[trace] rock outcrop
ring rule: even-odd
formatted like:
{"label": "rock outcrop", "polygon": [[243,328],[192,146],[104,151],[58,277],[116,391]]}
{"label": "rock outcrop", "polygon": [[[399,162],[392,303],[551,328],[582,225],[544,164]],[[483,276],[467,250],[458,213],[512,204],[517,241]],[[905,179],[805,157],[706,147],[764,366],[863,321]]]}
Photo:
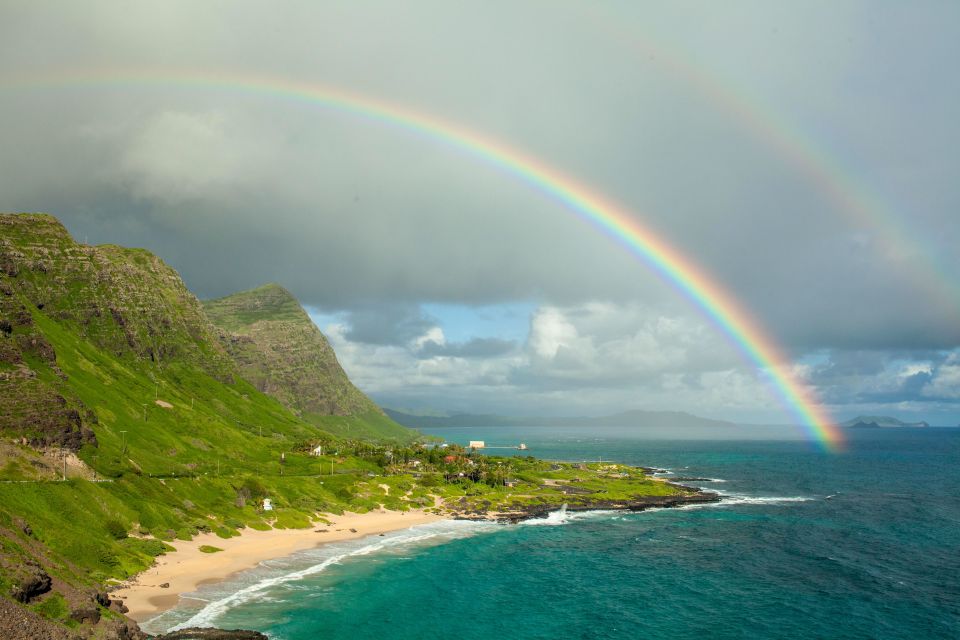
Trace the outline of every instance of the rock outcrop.
{"label": "rock outcrop", "polygon": [[242,630],[224,630],[212,628],[189,628],[172,632],[156,637],[155,640],[268,640],[268,636],[256,631]]}

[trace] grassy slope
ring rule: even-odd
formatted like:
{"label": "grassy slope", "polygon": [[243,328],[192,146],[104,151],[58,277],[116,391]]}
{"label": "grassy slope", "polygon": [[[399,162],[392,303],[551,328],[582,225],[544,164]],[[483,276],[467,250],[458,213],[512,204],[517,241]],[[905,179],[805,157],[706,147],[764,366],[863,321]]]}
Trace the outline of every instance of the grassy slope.
{"label": "grassy slope", "polygon": [[242,375],[259,389],[276,398],[306,420],[328,431],[345,437],[409,442],[418,437],[416,433],[401,426],[385,415],[374,403],[352,384],[340,365],[331,346],[294,297],[280,285],[270,284],[258,288],[203,303],[208,316],[223,331],[222,342],[240,368]]}
{"label": "grassy slope", "polygon": [[[240,526],[268,527],[255,508],[258,496],[268,493],[285,508],[277,512],[277,526],[306,526],[317,509],[336,509],[356,501],[356,491],[339,490],[356,484],[359,476],[341,475],[323,480],[311,477],[332,460],[311,457],[306,452],[318,442],[335,443],[335,438],[244,381],[218,342],[217,332],[174,271],[143,250],[77,246],[56,220],[46,216],[5,216],[0,216],[0,322],[0,434],[5,437],[0,481],[36,477],[37,452],[19,443],[22,436],[40,445],[60,446],[64,430],[96,434],[76,449],[80,458],[107,483],[71,482],[0,483],[0,554],[15,565],[26,539],[12,523],[25,519],[48,553],[47,571],[71,584],[92,586],[108,577],[123,577],[147,567],[162,548],[156,541],[116,538],[106,525],[110,522],[157,538],[188,537],[202,528],[233,536]],[[337,473],[377,471],[380,467],[352,455],[336,459]],[[335,426],[346,431],[362,431],[367,421],[346,415]],[[0,592],[8,593],[10,574],[0,565]],[[238,495],[248,498],[246,506],[237,506]]]}
{"label": "grassy slope", "polygon": [[[416,479],[395,463],[426,454],[394,446],[390,450],[330,435],[332,431],[356,438],[392,429],[393,423],[380,413],[356,416],[298,415],[242,379],[216,337],[216,332],[175,273],[145,251],[77,246],[55,220],[46,216],[0,217],[0,320],[9,323],[0,333],[0,424],[4,456],[16,458],[0,470],[0,480],[18,480],[37,459],[36,451],[19,443],[24,433],[41,439],[64,435],[56,429],[91,430],[96,436],[76,448],[79,456],[104,482],[0,482],[0,595],[9,594],[14,574],[7,569],[35,557],[54,578],[79,589],[92,588],[109,578],[123,578],[146,568],[163,549],[162,539],[187,538],[204,529],[230,537],[243,527],[307,527],[317,512],[433,505],[433,494],[466,508],[498,507],[527,502],[558,504],[571,499],[541,481],[551,471],[539,461],[502,461],[522,482],[514,492],[475,481],[444,482],[458,465],[447,465]],[[640,479],[597,482],[599,492],[651,492],[665,489]],[[59,587],[32,606],[49,618],[69,624],[58,601],[71,590]],[[255,506],[268,495],[277,507],[268,522]],[[18,417],[9,408],[31,406],[43,410]],[[62,406],[53,423],[31,422]],[[323,442],[327,456],[309,456],[309,448]],[[298,307],[283,311],[289,318],[304,313]],[[22,531],[20,520],[31,524],[32,538]]]}

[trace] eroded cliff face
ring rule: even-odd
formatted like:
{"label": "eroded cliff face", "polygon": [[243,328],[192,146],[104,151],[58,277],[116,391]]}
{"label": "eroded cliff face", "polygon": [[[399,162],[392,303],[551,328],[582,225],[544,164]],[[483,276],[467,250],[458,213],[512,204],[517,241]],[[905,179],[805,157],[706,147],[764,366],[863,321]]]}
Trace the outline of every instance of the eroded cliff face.
{"label": "eroded cliff face", "polygon": [[4,314],[40,314],[79,331],[83,338],[115,355],[161,363],[178,360],[194,363],[216,376],[229,377],[232,369],[229,359],[218,343],[216,332],[204,313],[200,303],[184,284],[178,273],[149,251],[107,245],[95,247],[77,244],[55,217],[39,214],[0,214],[0,290],[5,301],[2,307]]}
{"label": "eroded cliff face", "polygon": [[50,334],[67,332],[123,361],[148,361],[160,367],[169,362],[185,361],[226,382],[234,375],[233,365],[217,339],[217,333],[206,317],[198,300],[188,291],[177,273],[148,251],[111,246],[93,247],[77,244],[55,217],[41,214],[0,214],[0,432],[36,447],[61,447],[77,452],[84,444],[97,445],[93,429],[98,417],[72,389],[68,376],[60,369]]}
{"label": "eroded cliff face", "polygon": [[365,415],[372,412],[382,414],[381,409],[353,385],[344,371],[327,339],[311,320],[294,296],[281,286],[272,284],[203,303],[210,318],[222,331],[221,342],[239,367],[241,375],[260,390],[275,397],[287,406],[303,414],[347,416]]}

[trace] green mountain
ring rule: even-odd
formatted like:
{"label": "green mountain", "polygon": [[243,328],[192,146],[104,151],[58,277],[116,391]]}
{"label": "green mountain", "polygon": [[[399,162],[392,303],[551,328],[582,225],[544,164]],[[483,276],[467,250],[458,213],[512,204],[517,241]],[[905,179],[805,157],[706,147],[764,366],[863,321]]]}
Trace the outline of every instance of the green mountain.
{"label": "green mountain", "polygon": [[[317,511],[373,508],[358,480],[381,469],[382,450],[364,442],[340,439],[297,414],[244,379],[245,365],[235,364],[202,307],[174,270],[146,250],[77,244],[54,217],[37,214],[0,214],[0,636],[7,632],[1,621],[26,619],[32,626],[55,620],[57,624],[34,637],[59,637],[71,628],[101,637],[141,637],[102,629],[126,624],[118,608],[101,592],[104,584],[144,569],[168,548],[162,542],[208,530],[229,537],[245,526],[271,527],[255,506],[259,497],[270,495],[278,507],[272,526],[307,526]],[[342,433],[369,434],[370,420],[361,414],[328,417]],[[318,442],[339,455],[316,458],[309,453]],[[338,474],[318,482],[315,476],[335,462]],[[12,618],[8,597],[29,606]],[[376,501],[401,508],[390,496],[379,496]]]}
{"label": "green mountain", "polygon": [[[293,295],[279,285],[269,284],[258,288],[203,303],[207,315],[221,331],[220,340],[225,349],[237,364],[241,375],[259,390],[277,399],[305,420],[338,435],[408,441],[418,435],[389,419],[380,408],[351,383],[338,361],[332,347]],[[356,417],[354,421],[340,420],[345,416]]]}
{"label": "green mountain", "polygon": [[[509,512],[519,518],[561,506],[596,509],[614,504],[674,504],[702,498],[648,477],[634,468],[611,476],[609,465],[575,466],[518,457],[479,457],[458,447],[432,448],[411,441],[418,435],[395,424],[349,382],[324,338],[289,293],[274,285],[208,303],[206,312],[173,269],[145,250],[77,244],[54,217],[37,214],[0,214],[0,638],[144,640],[146,636],[125,616],[123,603],[110,598],[106,587],[146,569],[171,548],[166,542],[208,532],[227,539],[245,528],[308,528],[321,514],[421,507],[457,515]],[[259,507],[268,496],[275,508],[268,512]],[[563,484],[577,480],[577,492]]]}
{"label": "green mountain", "polygon": [[680,428],[705,427],[731,427],[733,423],[696,416],[685,412],[633,410],[607,416],[591,417],[512,417],[488,414],[417,415],[386,409],[387,414],[400,424],[413,428],[478,427],[513,426],[546,427],[569,426],[606,426]]}
{"label": "green mountain", "polygon": [[893,417],[887,416],[867,416],[861,415],[846,421],[840,424],[841,427],[854,428],[882,428],[921,427],[929,427],[928,423],[924,421],[916,422],[905,422]]}

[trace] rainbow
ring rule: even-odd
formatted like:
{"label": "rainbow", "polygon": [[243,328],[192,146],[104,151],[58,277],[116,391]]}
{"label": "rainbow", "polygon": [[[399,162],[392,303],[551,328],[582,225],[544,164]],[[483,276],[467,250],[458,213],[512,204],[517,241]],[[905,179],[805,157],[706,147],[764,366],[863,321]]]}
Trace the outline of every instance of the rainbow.
{"label": "rainbow", "polygon": [[936,245],[934,241],[917,235],[917,231],[906,216],[896,211],[876,189],[857,177],[857,172],[840,161],[840,154],[823,142],[819,142],[798,124],[787,119],[782,113],[727,77],[720,78],[674,44],[669,44],[642,30],[642,23],[622,11],[613,12],[606,6],[592,4],[585,7],[581,15],[610,42],[616,43],[639,58],[661,67],[673,78],[684,80],[687,86],[705,98],[710,106],[721,111],[751,137],[774,151],[779,158],[792,167],[841,213],[879,238],[888,254],[914,273],[914,285],[928,294],[930,304],[945,314],[960,318],[960,282],[946,274],[945,268],[937,263],[936,255],[926,248]]}
{"label": "rainbow", "polygon": [[521,180],[552,199],[621,245],[680,291],[728,336],[741,353],[764,372],[783,404],[825,451],[834,452],[843,449],[844,438],[833,420],[819,405],[812,392],[798,381],[789,370],[788,361],[771,338],[754,322],[733,296],[710,278],[695,264],[639,223],[629,212],[541,161],[491,138],[427,114],[334,88],[270,78],[189,72],[149,73],[138,71],[129,75],[120,73],[93,75],[83,73],[40,79],[0,80],[0,90],[103,86],[183,86],[263,94],[323,107],[398,128],[445,144]]}

